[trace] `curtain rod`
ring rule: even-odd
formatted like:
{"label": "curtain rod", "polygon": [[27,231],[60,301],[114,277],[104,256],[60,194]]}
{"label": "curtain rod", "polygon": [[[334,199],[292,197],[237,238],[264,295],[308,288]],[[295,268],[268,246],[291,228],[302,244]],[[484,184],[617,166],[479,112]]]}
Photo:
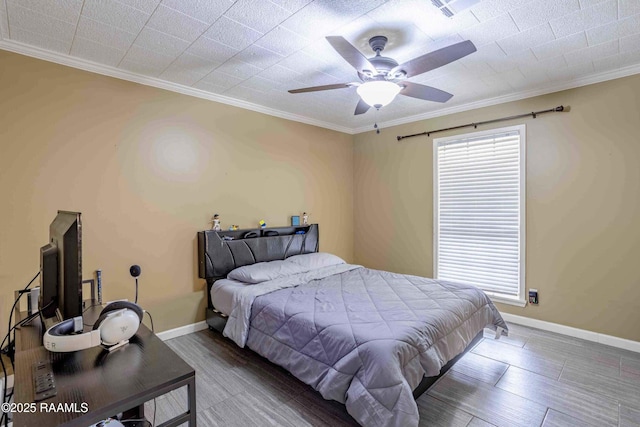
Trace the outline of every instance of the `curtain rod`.
{"label": "curtain rod", "polygon": [[[402,136],[397,136],[397,140],[400,141],[403,139],[408,138],[425,135],[428,136],[435,133],[458,129],[468,127],[472,127],[477,128],[477,126],[487,124],[504,121],[531,116],[535,119],[538,115],[546,113],[557,112],[561,112],[565,111],[565,107],[561,105],[558,107],[546,110],[517,115],[490,120],[475,123],[471,123],[452,127],[408,135]],[[566,111],[569,111],[567,106]]]}

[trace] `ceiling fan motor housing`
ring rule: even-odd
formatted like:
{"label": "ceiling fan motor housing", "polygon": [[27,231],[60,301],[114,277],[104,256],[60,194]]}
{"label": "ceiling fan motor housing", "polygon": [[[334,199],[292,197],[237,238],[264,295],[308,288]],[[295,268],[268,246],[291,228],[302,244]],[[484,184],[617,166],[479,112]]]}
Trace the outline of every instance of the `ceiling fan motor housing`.
{"label": "ceiling fan motor housing", "polygon": [[383,56],[380,54],[384,49],[388,40],[385,36],[378,35],[369,39],[369,44],[373,51],[376,52],[376,56],[368,59],[371,64],[375,67],[375,70],[364,70],[360,77],[364,81],[383,78],[391,80],[396,79],[404,78],[404,73],[400,71],[396,73],[392,76],[388,74],[391,69],[395,68],[399,63],[392,58]]}
{"label": "ceiling fan motor housing", "polygon": [[398,65],[397,61],[391,58],[382,56],[375,56],[377,57],[370,58],[369,61],[371,64],[375,66],[376,70],[379,74],[387,74],[389,70],[390,70]]}
{"label": "ceiling fan motor housing", "polygon": [[369,44],[373,51],[378,55],[379,55],[381,51],[383,51],[388,41],[387,37],[379,35],[373,37],[369,39]]}

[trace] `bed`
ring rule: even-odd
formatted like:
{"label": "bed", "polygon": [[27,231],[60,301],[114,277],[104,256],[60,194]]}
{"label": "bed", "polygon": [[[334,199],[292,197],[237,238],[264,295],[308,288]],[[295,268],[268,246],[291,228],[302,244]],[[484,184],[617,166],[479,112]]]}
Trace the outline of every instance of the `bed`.
{"label": "bed", "polygon": [[452,366],[460,357],[480,340],[485,326],[496,330],[496,336],[507,333],[507,327],[497,310],[485,294],[473,286],[375,270],[348,264],[333,255],[318,252],[318,224],[308,226],[228,231],[205,231],[198,233],[199,276],[207,280],[207,324],[242,347],[246,346],[276,364],[282,366],[303,382],[310,385],[325,398],[343,403],[356,421],[365,426],[418,426],[419,417],[415,399]]}

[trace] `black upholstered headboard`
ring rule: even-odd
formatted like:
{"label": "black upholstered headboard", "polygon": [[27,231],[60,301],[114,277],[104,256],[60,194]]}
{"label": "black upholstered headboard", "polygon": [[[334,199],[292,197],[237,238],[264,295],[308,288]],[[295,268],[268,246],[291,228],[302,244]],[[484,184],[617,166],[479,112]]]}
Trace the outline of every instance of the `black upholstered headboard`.
{"label": "black upholstered headboard", "polygon": [[[199,277],[207,280],[209,286],[216,280],[224,277],[235,268],[259,262],[282,260],[294,255],[317,252],[319,239],[317,223],[305,226],[280,227],[260,229],[250,229],[230,231],[216,231],[210,230],[198,232],[198,251]],[[247,237],[253,233],[257,237]],[[234,240],[224,240],[225,236]]]}

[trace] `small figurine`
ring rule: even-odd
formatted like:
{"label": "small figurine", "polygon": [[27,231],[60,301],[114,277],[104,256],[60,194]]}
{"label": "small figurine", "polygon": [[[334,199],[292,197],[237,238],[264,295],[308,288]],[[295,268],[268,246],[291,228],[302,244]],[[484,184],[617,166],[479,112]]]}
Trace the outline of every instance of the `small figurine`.
{"label": "small figurine", "polygon": [[264,220],[260,220],[259,223],[260,228],[265,229],[267,225],[265,221]]}
{"label": "small figurine", "polygon": [[221,231],[220,217],[216,212],[213,217],[211,222],[212,224],[212,230],[217,231]]}
{"label": "small figurine", "polygon": [[308,225],[308,219],[309,217],[307,213],[305,212],[303,212],[302,221],[303,219],[302,224],[304,225]]}
{"label": "small figurine", "polygon": [[232,225],[229,227],[229,231],[235,231],[239,229],[239,226],[237,225]]}

